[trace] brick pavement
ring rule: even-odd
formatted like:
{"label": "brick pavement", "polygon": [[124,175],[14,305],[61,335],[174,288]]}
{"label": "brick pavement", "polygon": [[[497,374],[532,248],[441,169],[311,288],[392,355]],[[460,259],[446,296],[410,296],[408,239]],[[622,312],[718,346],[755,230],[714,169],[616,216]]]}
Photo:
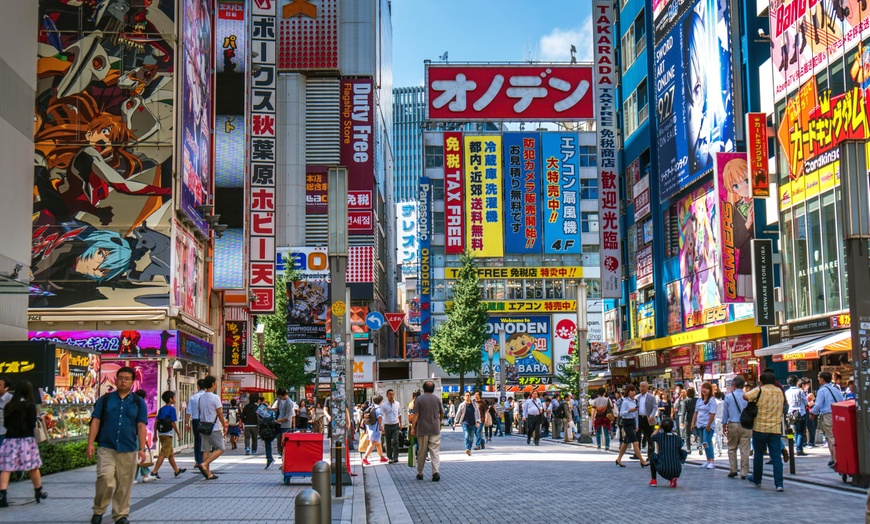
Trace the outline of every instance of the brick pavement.
{"label": "brick pavement", "polygon": [[[395,465],[378,465],[365,469],[366,499],[375,490],[380,490],[388,502],[382,511],[390,514],[402,502],[413,523],[453,523],[462,522],[493,523],[542,521],[598,524],[609,519],[602,517],[602,511],[619,519],[624,507],[628,517],[648,516],[680,521],[729,522],[750,519],[768,524],[804,522],[863,522],[865,501],[864,495],[785,480],[785,493],[775,493],[771,480],[765,478],[762,489],[754,489],[744,480],[727,478],[723,473],[686,465],[678,489],[669,489],[665,482],[656,488],[648,488],[649,474],[634,461],[625,460],[626,469],[614,465],[615,453],[601,453],[585,447],[565,445],[543,440],[540,447],[528,446],[520,438],[496,437],[485,449],[467,457],[464,452],[461,433],[442,432],[441,482],[433,483],[427,466],[423,482],[415,479],[416,470],[401,462]],[[395,492],[390,494],[378,482],[384,471],[389,473]]]}
{"label": "brick pavement", "polygon": [[[221,478],[207,482],[198,471],[193,469],[192,452],[176,454],[179,467],[187,468],[187,472],[175,479],[168,463],[161,467],[161,480],[133,486],[130,521],[134,524],[145,523],[193,523],[242,522],[253,524],[273,524],[294,522],[295,495],[311,485],[309,479],[293,479],[288,487],[284,485],[279,461],[266,472],[264,452],[256,456],[245,456],[243,449],[228,451],[213,464],[213,472]],[[94,466],[45,476],[42,483],[50,497],[38,505],[34,503],[32,485],[29,481],[12,483],[7,491],[11,507],[0,510],[0,522],[7,524],[55,522],[59,523],[88,522],[92,514],[91,508],[94,494],[95,470]],[[355,486],[345,486],[343,499],[333,498],[333,524],[351,524],[364,521],[363,496],[354,501],[354,493],[362,494],[362,474],[355,479]],[[103,519],[104,524],[111,523],[111,505]],[[359,474],[359,465],[356,459],[355,471]]]}

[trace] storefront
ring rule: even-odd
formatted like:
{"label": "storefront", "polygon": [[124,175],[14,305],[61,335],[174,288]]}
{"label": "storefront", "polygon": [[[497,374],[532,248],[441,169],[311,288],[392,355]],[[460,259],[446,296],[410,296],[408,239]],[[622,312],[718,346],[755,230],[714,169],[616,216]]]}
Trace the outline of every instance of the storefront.
{"label": "storefront", "polygon": [[769,359],[775,368],[778,362],[787,364],[787,373],[810,378],[815,382],[817,374],[822,371],[837,372],[841,374],[844,386],[853,376],[854,370],[851,358],[852,344],[850,315],[843,314],[812,319],[791,323],[781,329],[782,336],[786,340],[754,352],[757,357]]}
{"label": "storefront", "polygon": [[270,370],[252,355],[247,355],[246,366],[225,366],[224,370],[227,375],[227,381],[233,384],[238,384],[238,395],[236,399],[243,404],[246,403],[249,396],[255,393],[266,398],[268,402],[272,402],[276,386],[277,376]]}
{"label": "storefront", "polygon": [[633,382],[647,382],[651,389],[666,389],[672,387],[673,383],[669,363],[669,355],[667,351],[644,351],[634,357],[628,358],[628,364],[631,380]]}

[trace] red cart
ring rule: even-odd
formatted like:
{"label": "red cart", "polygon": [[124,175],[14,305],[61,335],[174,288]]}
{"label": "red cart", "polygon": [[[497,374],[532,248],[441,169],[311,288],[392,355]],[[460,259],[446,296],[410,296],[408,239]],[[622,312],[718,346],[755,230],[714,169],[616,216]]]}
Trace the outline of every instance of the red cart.
{"label": "red cart", "polygon": [[319,433],[297,432],[299,433],[284,433],[283,438],[283,477],[285,485],[289,483],[292,477],[311,477],[314,464],[323,460],[323,434]]}
{"label": "red cart", "polygon": [[848,475],[853,477],[859,473],[856,410],[856,403],[853,399],[832,404],[832,421],[836,454],[836,461],[835,470],[842,475],[843,482],[847,482]]}

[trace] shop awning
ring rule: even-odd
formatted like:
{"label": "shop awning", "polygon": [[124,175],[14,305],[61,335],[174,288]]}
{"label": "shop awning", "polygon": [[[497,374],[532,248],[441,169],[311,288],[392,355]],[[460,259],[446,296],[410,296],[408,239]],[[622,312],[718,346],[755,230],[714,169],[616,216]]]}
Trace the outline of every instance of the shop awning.
{"label": "shop awning", "polygon": [[784,353],[796,347],[819,339],[823,335],[817,334],[798,337],[769,346],[755,351],[755,356],[759,357],[766,356],[772,356]]}
{"label": "shop awning", "polygon": [[247,360],[247,366],[226,366],[225,369],[226,373],[231,374],[246,374],[250,373],[262,375],[277,381],[277,376],[273,373],[265,366],[249,354]]}
{"label": "shop awning", "polygon": [[818,359],[827,349],[830,353],[829,347],[838,348],[843,347],[844,341],[848,341],[849,345],[847,349],[851,349],[851,331],[847,329],[825,336],[801,345],[780,354],[773,355],[773,360],[778,362],[782,361],[799,360],[811,360]]}
{"label": "shop awning", "polygon": [[634,356],[641,353],[643,351],[640,349],[633,350],[627,351],[623,353],[608,356],[605,360],[609,362],[620,360]]}

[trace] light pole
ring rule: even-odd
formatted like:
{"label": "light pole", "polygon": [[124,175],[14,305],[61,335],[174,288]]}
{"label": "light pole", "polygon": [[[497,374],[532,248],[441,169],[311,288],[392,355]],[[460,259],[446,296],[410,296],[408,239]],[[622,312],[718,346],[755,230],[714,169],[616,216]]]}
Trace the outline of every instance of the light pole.
{"label": "light pole", "polygon": [[494,355],[496,348],[494,343],[486,343],[485,347],[489,360],[489,382],[492,386],[494,392],[496,390],[495,379],[495,373],[494,369],[493,364]]}
{"label": "light pole", "polygon": [[580,443],[592,443],[592,439],[589,431],[588,418],[588,360],[587,337],[588,332],[587,311],[587,284],[582,280],[577,287],[577,330],[578,348],[577,346],[579,364],[578,368],[578,393],[580,404]]}
{"label": "light pole", "polygon": [[506,334],[503,328],[499,330],[499,349],[500,371],[500,394],[506,394],[506,377],[507,373],[505,361],[506,349]]}

